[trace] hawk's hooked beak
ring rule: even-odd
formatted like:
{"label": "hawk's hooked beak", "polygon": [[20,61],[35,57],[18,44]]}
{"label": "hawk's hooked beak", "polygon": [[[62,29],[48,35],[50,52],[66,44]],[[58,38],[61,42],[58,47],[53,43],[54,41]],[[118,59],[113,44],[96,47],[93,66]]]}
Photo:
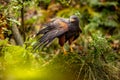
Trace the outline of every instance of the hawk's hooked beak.
{"label": "hawk's hooked beak", "polygon": [[75,20],[76,19],[70,18],[70,22],[74,22]]}

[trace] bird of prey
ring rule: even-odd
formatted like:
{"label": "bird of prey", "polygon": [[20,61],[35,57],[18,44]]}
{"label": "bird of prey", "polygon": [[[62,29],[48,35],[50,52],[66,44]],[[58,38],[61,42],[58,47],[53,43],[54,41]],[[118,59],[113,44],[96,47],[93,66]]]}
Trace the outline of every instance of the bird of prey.
{"label": "bird of prey", "polygon": [[58,38],[59,39],[59,43],[60,45],[63,49],[63,51],[65,55],[66,53],[66,52],[64,48],[63,48],[64,44],[68,41],[68,42],[70,46],[71,51],[73,51],[72,46],[71,48],[71,43],[76,39],[78,38],[80,33],[81,33],[81,30],[79,26],[79,18],[75,15],[71,15],[69,19],[61,18],[56,18],[51,21],[47,24],[46,23],[46,27],[39,31],[36,35],[37,36],[41,34],[44,34],[38,39],[39,40],[35,43],[34,48],[38,48],[42,45],[46,46],[47,45],[52,42],[55,38]]}

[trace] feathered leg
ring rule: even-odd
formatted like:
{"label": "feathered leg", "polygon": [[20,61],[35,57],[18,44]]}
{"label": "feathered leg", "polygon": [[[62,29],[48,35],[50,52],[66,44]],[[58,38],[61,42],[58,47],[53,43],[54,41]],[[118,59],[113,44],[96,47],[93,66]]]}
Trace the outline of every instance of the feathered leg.
{"label": "feathered leg", "polygon": [[59,37],[59,43],[62,48],[64,54],[66,55],[67,53],[64,47],[64,44],[66,40],[65,39],[65,35],[63,35]]}

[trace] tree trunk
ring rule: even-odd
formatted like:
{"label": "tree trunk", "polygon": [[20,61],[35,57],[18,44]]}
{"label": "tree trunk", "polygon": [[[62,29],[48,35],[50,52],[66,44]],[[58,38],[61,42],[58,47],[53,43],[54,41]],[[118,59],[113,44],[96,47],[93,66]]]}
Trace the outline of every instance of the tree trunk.
{"label": "tree trunk", "polygon": [[23,40],[17,27],[15,23],[13,23],[12,30],[14,38],[15,41],[17,45],[23,46]]}
{"label": "tree trunk", "polygon": [[24,0],[22,0],[21,6],[22,4],[21,13],[21,26],[22,30],[21,28],[23,34],[22,34],[24,42],[26,37],[25,35],[25,31],[24,20]]}

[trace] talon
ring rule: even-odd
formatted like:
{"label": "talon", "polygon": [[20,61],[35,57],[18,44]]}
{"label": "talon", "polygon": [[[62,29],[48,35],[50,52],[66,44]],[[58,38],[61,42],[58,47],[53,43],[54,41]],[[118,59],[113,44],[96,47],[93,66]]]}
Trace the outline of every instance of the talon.
{"label": "talon", "polygon": [[70,47],[70,51],[73,52],[73,49],[71,45]]}
{"label": "talon", "polygon": [[68,54],[67,53],[67,52],[64,47],[62,47],[64,55]]}

